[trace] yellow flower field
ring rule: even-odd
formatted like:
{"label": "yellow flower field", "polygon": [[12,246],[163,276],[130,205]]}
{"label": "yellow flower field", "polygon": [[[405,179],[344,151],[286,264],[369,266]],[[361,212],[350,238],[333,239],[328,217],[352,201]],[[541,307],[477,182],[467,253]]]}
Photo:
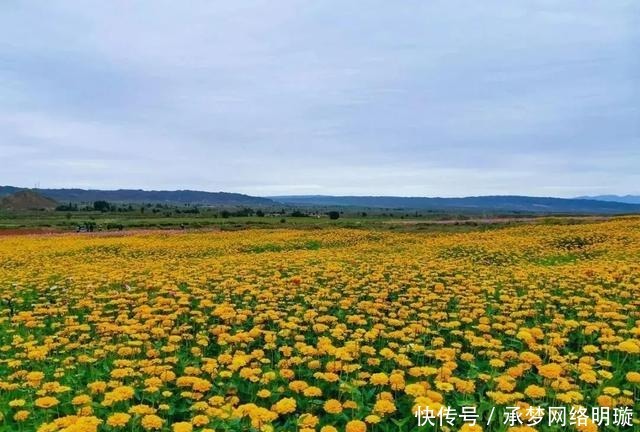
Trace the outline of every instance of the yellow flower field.
{"label": "yellow flower field", "polygon": [[[462,233],[431,233],[333,229],[115,235],[53,235],[0,237],[0,430],[5,431],[337,431],[347,432],[425,430],[461,431],[640,430],[638,403],[640,396],[640,218],[622,218],[613,221],[572,225],[529,224],[500,229]],[[501,415],[488,426],[485,421],[493,407],[534,407],[631,407],[635,424],[625,429],[593,423],[558,428],[543,422],[535,426],[505,424]],[[433,408],[475,406],[480,417],[477,426],[450,425],[418,428],[414,411],[425,406]]]}

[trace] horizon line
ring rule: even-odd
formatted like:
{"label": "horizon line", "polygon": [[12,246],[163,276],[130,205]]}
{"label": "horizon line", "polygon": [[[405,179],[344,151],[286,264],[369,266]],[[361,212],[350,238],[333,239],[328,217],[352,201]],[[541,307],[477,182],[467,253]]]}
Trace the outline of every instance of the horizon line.
{"label": "horizon line", "polygon": [[599,197],[605,197],[609,196],[623,198],[640,196],[640,193],[609,193],[589,195],[579,195],[567,197],[548,195],[532,195],[512,193],[498,194],[477,194],[452,196],[434,195],[399,195],[357,194],[347,194],[343,195],[335,194],[312,193],[308,194],[279,194],[263,195],[224,190],[215,191],[200,189],[163,189],[125,188],[120,187],[116,188],[74,187],[66,187],[18,186],[6,184],[0,187],[8,187],[31,190],[83,190],[87,191],[91,190],[96,191],[131,191],[154,192],[190,192],[213,193],[221,193],[236,194],[261,198],[267,198],[318,197],[355,198],[361,197],[372,198],[415,198],[438,199],[456,199],[469,198],[492,197],[517,197],[540,198],[569,199],[580,199],[587,200]]}

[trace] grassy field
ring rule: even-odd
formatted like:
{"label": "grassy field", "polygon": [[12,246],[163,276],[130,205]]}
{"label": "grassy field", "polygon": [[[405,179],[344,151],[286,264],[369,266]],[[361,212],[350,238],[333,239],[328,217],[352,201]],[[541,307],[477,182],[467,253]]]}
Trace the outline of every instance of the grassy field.
{"label": "grassy field", "polygon": [[[640,388],[640,218],[575,223],[531,223],[486,230],[476,227],[465,232],[430,232],[340,228],[339,221],[319,220],[315,229],[270,229],[233,231],[141,232],[4,236],[0,241],[0,431],[219,431],[382,432],[420,430],[457,431],[631,431],[640,428],[637,417],[629,427],[597,425],[589,418],[584,426],[549,426],[547,420],[534,426],[533,407],[585,407],[590,418],[593,406],[637,410]],[[464,425],[459,418],[444,427],[417,427],[416,410],[450,407],[459,413],[463,406],[474,407],[479,417],[477,426]],[[517,407],[520,423],[510,424],[506,407]]]}
{"label": "grassy field", "polygon": [[293,217],[289,215],[251,216],[239,216],[221,217],[216,211],[204,211],[199,214],[141,214],[137,212],[109,212],[83,211],[75,212],[41,211],[13,212],[0,211],[0,234],[32,230],[48,232],[74,231],[80,226],[84,226],[88,223],[95,224],[95,231],[110,231],[138,229],[208,229],[231,230],[254,228],[277,228],[316,229],[330,227],[375,229],[409,231],[464,231],[493,228],[513,225],[521,222],[553,224],[579,223],[603,218],[595,216],[536,216],[521,214],[498,215],[433,213],[421,214],[397,212],[393,214],[371,213],[363,217],[362,212],[350,211],[344,212],[338,220],[331,220],[326,215],[301,217]]}

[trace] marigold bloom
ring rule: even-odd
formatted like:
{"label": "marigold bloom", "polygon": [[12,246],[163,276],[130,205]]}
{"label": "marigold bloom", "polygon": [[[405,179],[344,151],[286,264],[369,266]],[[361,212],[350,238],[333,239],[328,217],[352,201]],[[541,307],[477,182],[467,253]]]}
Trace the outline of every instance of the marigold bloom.
{"label": "marigold bloom", "polygon": [[536,399],[542,398],[546,396],[546,392],[545,388],[535,385],[529,385],[524,391],[525,395],[531,398]]}
{"label": "marigold bloom", "polygon": [[305,388],[303,391],[303,395],[307,397],[318,397],[322,396],[322,391],[319,387],[313,386],[312,386]]}
{"label": "marigold bloom", "polygon": [[640,383],[640,373],[638,372],[628,372],[626,375],[626,380],[630,382],[630,383],[634,383],[636,384]]}
{"label": "marigold bloom", "polygon": [[[637,365],[640,324],[635,308],[640,292],[638,283],[640,247],[640,217],[631,216],[614,220],[568,224],[532,223],[503,230],[466,230],[460,233],[324,228],[316,230],[249,230],[241,232],[173,232],[114,235],[1,236],[0,250],[0,298],[0,326],[7,332],[0,345],[0,394],[6,396],[0,410],[0,424],[17,430],[47,432],[94,432],[104,417],[104,431],[213,431],[210,425],[238,424],[258,432],[276,432],[297,427],[299,432],[389,429],[397,419],[408,428],[416,422],[411,412],[427,406],[435,411],[463,400],[474,406],[486,399],[500,411],[507,406],[520,406],[523,423],[509,431],[532,431],[526,424],[533,416],[522,414],[531,405],[634,407],[640,379]],[[463,426],[458,420],[451,432],[479,432],[488,426]],[[579,432],[595,431],[595,424],[568,428]]]}
{"label": "marigold bloom", "polygon": [[131,415],[122,412],[118,412],[110,415],[107,419],[106,425],[113,427],[122,427],[126,426],[130,419]]}
{"label": "marigold bloom", "polygon": [[366,432],[367,428],[366,424],[362,421],[358,420],[350,420],[346,425],[345,432]]}
{"label": "marigold bloom", "polygon": [[27,420],[30,415],[30,412],[26,410],[19,410],[14,414],[13,419],[18,422],[22,422],[26,420]]}
{"label": "marigold bloom", "polygon": [[375,402],[373,409],[373,412],[379,414],[383,415],[390,414],[396,411],[396,407],[394,403],[392,401],[381,399],[380,399]]}
{"label": "marigold bloom", "polygon": [[468,423],[466,423],[460,428],[459,432],[483,432],[483,430],[481,426],[477,424],[476,425],[472,425]]}
{"label": "marigold bloom", "polygon": [[563,369],[561,365],[554,363],[538,366],[538,374],[546,378],[553,379],[560,377],[563,373]]}
{"label": "marigold bloom", "polygon": [[81,405],[90,403],[93,400],[87,395],[81,395],[74,397],[71,402],[74,405]]}
{"label": "marigold bloom", "polygon": [[619,388],[615,387],[605,387],[602,391],[604,392],[602,393],[612,396],[616,396],[620,394],[621,392],[621,390]]}
{"label": "marigold bloom", "polygon": [[632,354],[636,354],[640,353],[640,344],[633,340],[629,339],[619,343],[617,348],[621,351]]}
{"label": "marigold bloom", "polygon": [[328,399],[323,405],[323,407],[324,411],[330,414],[338,414],[342,412],[343,410],[342,405],[339,400],[333,399]]}
{"label": "marigold bloom", "polygon": [[205,415],[195,415],[192,420],[192,424],[196,426],[201,427],[208,424],[210,421],[209,417]]}
{"label": "marigold bloom", "polygon": [[313,429],[319,422],[319,421],[318,417],[310,414],[303,414],[299,417],[298,422],[298,426],[302,428],[309,428]]}
{"label": "marigold bloom", "polygon": [[58,405],[59,401],[55,397],[45,396],[46,397],[41,397],[36,399],[34,402],[35,406],[39,407],[40,408],[50,408],[54,406]]}
{"label": "marigold bloom", "polygon": [[172,431],[175,432],[191,432],[193,431],[193,427],[191,423],[187,422],[180,422],[172,424]]}
{"label": "marigold bloom", "polygon": [[365,417],[364,421],[366,422],[364,423],[374,424],[380,423],[381,419],[378,415],[373,414]]}
{"label": "marigold bloom", "polygon": [[284,398],[275,403],[272,407],[273,411],[279,414],[286,414],[291,413],[295,411],[297,405],[295,399],[291,398]]}
{"label": "marigold bloom", "polygon": [[141,423],[142,427],[146,430],[158,430],[162,428],[164,420],[156,415],[152,414],[149,414],[142,417]]}
{"label": "marigold bloom", "polygon": [[369,380],[369,382],[373,385],[386,385],[389,381],[389,379],[387,375],[383,373],[374,373],[376,374],[372,374]]}

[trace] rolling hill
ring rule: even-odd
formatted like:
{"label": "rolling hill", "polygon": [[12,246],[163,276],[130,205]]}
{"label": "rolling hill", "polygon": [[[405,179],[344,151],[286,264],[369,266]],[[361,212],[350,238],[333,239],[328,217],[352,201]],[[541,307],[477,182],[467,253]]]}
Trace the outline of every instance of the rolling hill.
{"label": "rolling hill", "polygon": [[[245,195],[237,193],[217,192],[210,192],[187,190],[165,191],[151,191],[128,189],[111,190],[73,189],[31,189],[45,196],[60,202],[90,203],[99,200],[120,203],[152,203],[185,204],[220,206],[269,206],[277,204],[270,199]],[[11,186],[0,186],[0,196],[11,194],[23,189]]]}
{"label": "rolling hill", "polygon": [[51,210],[55,208],[57,204],[56,201],[31,190],[19,190],[11,194],[5,196],[0,199],[0,209],[13,211],[34,210]]}
{"label": "rolling hill", "polygon": [[270,198],[283,204],[311,206],[347,206],[367,208],[402,209],[410,209],[430,211],[447,211],[470,212],[492,211],[497,212],[551,213],[619,214],[640,212],[640,204],[634,204],[581,199],[569,199],[546,197],[512,196],[483,196],[455,198],[402,197],[390,196],[276,196]]}
{"label": "rolling hill", "polygon": [[619,202],[607,199],[590,199],[574,198],[570,199],[547,197],[513,196],[477,196],[458,198],[379,196],[343,196],[309,195],[262,197],[251,196],[237,193],[186,190],[164,191],[130,189],[108,190],[82,189],[28,189],[11,186],[0,186],[0,197],[27,191],[58,202],[90,203],[101,200],[117,203],[162,203],[178,205],[185,204],[213,206],[240,206],[253,207],[294,206],[317,207],[349,207],[394,210],[415,210],[441,212],[464,212],[469,213],[490,212],[494,213],[575,214],[617,214],[640,213],[640,203],[630,202]]}
{"label": "rolling hill", "polygon": [[602,201],[613,202],[617,202],[633,204],[640,204],[640,195],[598,195],[596,196],[583,196],[575,198],[577,199],[585,199]]}

